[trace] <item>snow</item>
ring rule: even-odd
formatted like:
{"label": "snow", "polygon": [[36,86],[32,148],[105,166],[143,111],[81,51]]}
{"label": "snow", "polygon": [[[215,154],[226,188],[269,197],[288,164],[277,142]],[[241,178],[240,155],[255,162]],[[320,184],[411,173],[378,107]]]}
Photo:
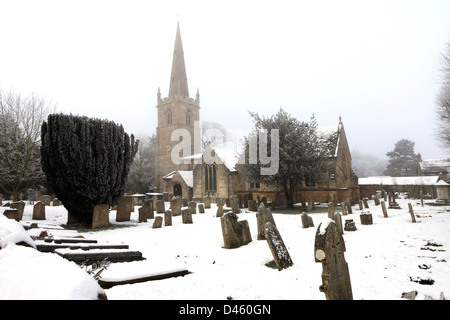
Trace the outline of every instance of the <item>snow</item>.
{"label": "snow", "polygon": [[[257,240],[256,214],[245,209],[239,215],[239,221],[248,220],[253,241],[237,249],[224,249],[220,219],[215,217],[217,207],[213,204],[211,209],[206,209],[206,214],[193,214],[193,224],[182,224],[181,216],[172,217],[173,225],[152,230],[153,218],[146,223],[138,223],[138,209],[133,213],[130,222],[115,222],[115,211],[110,212],[110,224],[122,227],[80,232],[87,238],[110,243],[127,243],[131,250],[140,250],[147,260],[124,263],[113,263],[100,275],[105,279],[124,279],[173,270],[188,270],[192,273],[181,277],[117,286],[104,290],[108,298],[120,300],[159,299],[167,300],[264,299],[272,300],[283,299],[325,300],[325,295],[320,291],[322,266],[314,260],[314,240],[316,231],[320,223],[324,227],[329,223],[326,204],[317,205],[318,210],[309,213],[316,227],[303,229],[300,214],[287,214],[274,209],[274,219],[294,264],[290,267],[281,271],[266,266],[273,258],[267,242]],[[358,216],[361,212],[356,205],[352,208],[354,213],[342,217],[343,222],[352,218],[358,228],[355,232],[345,231],[343,235],[346,247],[345,257],[349,268],[354,300],[400,299],[403,292],[418,291],[417,299],[424,299],[428,296],[438,300],[442,291],[446,298],[450,298],[450,206],[423,206],[414,200],[396,199],[402,209],[388,209],[388,218],[383,217],[381,206],[375,206],[373,201],[369,200],[373,221],[373,225],[361,225]],[[53,253],[41,253],[31,248],[16,245],[9,242],[0,251],[0,299],[94,299],[100,289],[93,278],[77,265],[62,258]],[[67,220],[67,211],[62,207],[46,207],[46,223],[64,224]],[[3,216],[0,220],[0,237],[2,242],[8,230],[13,229]],[[26,205],[23,220],[31,222],[32,206]],[[407,202],[413,203],[417,223],[412,223]],[[434,285],[425,285],[412,281],[419,279],[433,279]]]}
{"label": "snow", "polygon": [[423,176],[401,177],[379,176],[372,176],[374,177],[360,178],[358,180],[359,185],[418,185],[434,185],[439,180],[439,176]]}

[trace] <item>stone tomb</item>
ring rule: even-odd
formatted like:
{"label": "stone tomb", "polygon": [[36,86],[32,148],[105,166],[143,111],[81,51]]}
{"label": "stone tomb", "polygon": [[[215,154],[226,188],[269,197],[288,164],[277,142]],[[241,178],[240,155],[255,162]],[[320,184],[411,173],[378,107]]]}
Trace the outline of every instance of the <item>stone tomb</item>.
{"label": "stone tomb", "polygon": [[345,243],[343,237],[334,221],[329,219],[326,225],[320,224],[316,232],[314,249],[315,261],[322,263],[322,284],[319,288],[320,291],[325,293],[327,300],[353,300],[352,290],[348,266],[344,254],[346,250]]}
{"label": "stone tomb", "polygon": [[271,222],[267,222],[265,230],[265,236],[275,262],[277,267],[280,271],[289,267],[293,265],[293,262],[278,230]]}

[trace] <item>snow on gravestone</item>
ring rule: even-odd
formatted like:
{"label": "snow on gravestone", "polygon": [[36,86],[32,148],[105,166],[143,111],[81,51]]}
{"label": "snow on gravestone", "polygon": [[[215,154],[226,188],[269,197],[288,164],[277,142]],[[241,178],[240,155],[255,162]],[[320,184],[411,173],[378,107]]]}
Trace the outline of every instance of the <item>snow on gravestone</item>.
{"label": "snow on gravestone", "polygon": [[327,300],[352,300],[353,298],[348,266],[343,253],[346,251],[345,244],[342,234],[340,233],[336,224],[333,220],[328,219],[325,225],[320,224],[316,232],[314,249],[315,261],[322,263],[322,284],[320,287],[320,291],[324,292]]}
{"label": "snow on gravestone", "polygon": [[289,267],[293,265],[293,262],[286,247],[280,234],[276,226],[275,226],[270,222],[266,222],[265,235],[270,249],[274,258],[275,263],[277,267],[280,271]]}

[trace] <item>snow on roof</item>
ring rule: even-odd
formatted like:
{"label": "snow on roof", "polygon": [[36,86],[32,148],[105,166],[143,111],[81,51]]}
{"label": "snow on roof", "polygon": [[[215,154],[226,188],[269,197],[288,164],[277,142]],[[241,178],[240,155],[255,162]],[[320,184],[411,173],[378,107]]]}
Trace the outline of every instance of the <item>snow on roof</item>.
{"label": "snow on roof", "polygon": [[439,176],[424,176],[402,177],[378,176],[373,176],[375,177],[361,178],[358,179],[359,185],[433,185],[439,180]]}
{"label": "snow on roof", "polygon": [[169,180],[172,179],[176,172],[177,171],[173,171],[167,174],[168,175],[163,176],[163,179]]}
{"label": "snow on roof", "polygon": [[317,129],[319,137],[320,136],[322,136],[322,140],[325,142],[328,139],[334,134],[337,136],[336,143],[334,147],[334,151],[332,148],[330,151],[330,156],[332,157],[336,157],[338,153],[339,142],[340,137],[339,132],[340,126],[341,124],[334,126],[322,127]]}
{"label": "snow on roof", "polygon": [[193,171],[182,171],[180,170],[178,171],[181,176],[186,183],[188,187],[192,188],[193,186]]}
{"label": "snow on roof", "polygon": [[436,172],[440,171],[445,172],[450,172],[450,158],[446,158],[448,159],[425,159],[420,162],[421,169],[426,172],[429,171]]}

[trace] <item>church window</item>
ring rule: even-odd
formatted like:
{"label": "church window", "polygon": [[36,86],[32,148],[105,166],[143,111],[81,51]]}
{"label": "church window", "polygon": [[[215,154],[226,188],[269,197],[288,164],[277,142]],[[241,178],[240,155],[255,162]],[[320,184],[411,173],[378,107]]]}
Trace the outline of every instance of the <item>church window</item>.
{"label": "church window", "polygon": [[255,188],[258,189],[260,188],[260,182],[250,182],[250,188],[253,189]]}
{"label": "church window", "polygon": [[205,169],[205,190],[208,191],[216,191],[217,189],[217,183],[216,170],[216,166],[212,165],[209,165],[204,167]]}
{"label": "church window", "polygon": [[170,109],[167,111],[167,124],[172,124],[172,113]]}
{"label": "church window", "polygon": [[186,114],[186,124],[189,124],[187,125],[191,124],[191,113],[189,109]]}

